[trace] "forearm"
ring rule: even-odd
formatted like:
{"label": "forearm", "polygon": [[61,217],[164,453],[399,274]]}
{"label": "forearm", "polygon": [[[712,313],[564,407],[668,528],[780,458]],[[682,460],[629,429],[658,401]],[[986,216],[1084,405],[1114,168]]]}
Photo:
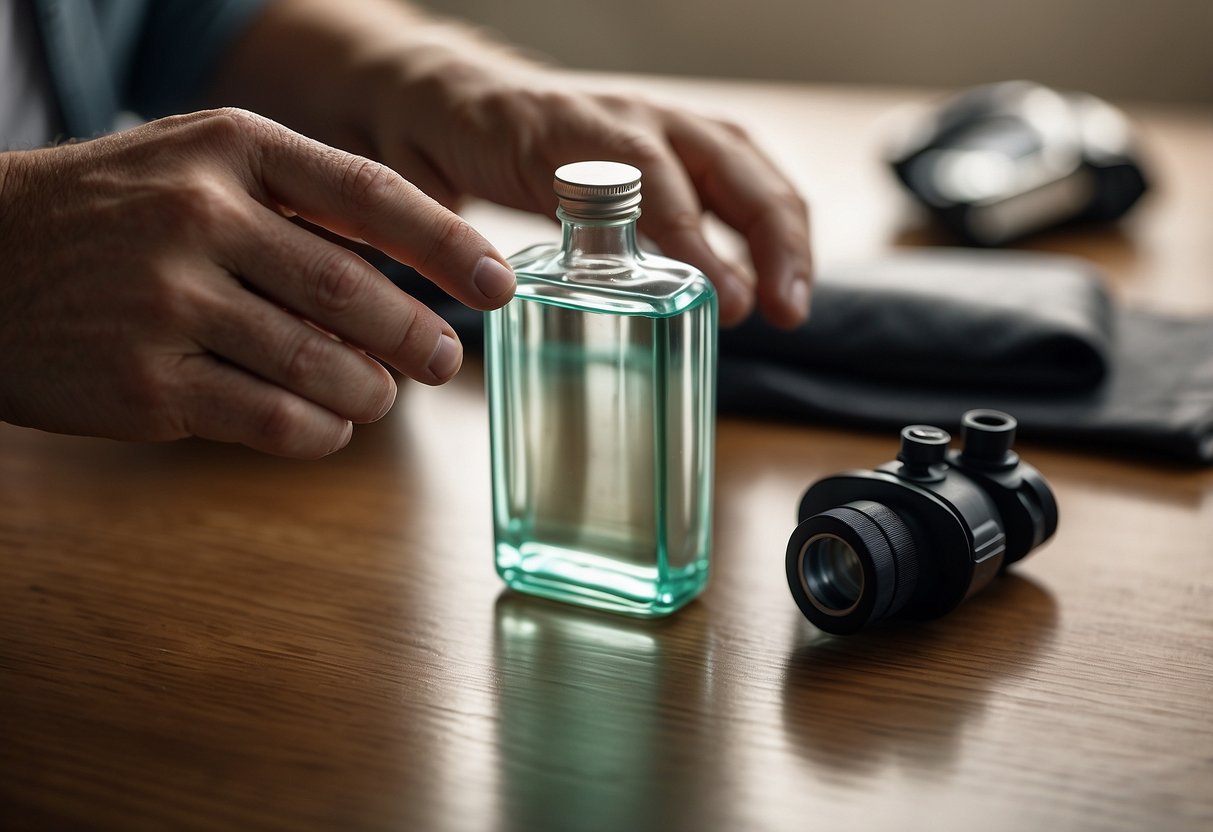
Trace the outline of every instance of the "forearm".
{"label": "forearm", "polygon": [[[378,108],[400,105],[399,92],[440,76],[471,54],[520,67],[527,62],[463,24],[439,19],[402,1],[392,0],[352,0],[336,3],[326,0],[272,0],[233,45],[217,73],[210,99],[215,106],[239,106],[258,112],[327,143],[373,155],[375,142],[365,133],[378,119]],[[425,118],[423,107],[414,116]]]}

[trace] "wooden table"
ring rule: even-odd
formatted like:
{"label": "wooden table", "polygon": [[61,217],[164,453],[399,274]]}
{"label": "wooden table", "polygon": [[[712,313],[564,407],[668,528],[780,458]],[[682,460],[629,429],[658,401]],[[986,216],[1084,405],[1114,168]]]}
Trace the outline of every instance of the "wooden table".
{"label": "wooden table", "polygon": [[[947,619],[890,633],[835,640],[813,631],[790,600],[782,557],[800,491],[817,476],[890,458],[896,437],[728,419],[720,424],[714,580],[701,601],[656,624],[615,618],[504,593],[491,567],[487,430],[480,366],[473,362],[445,389],[406,385],[391,416],[358,432],[349,449],[318,463],[289,462],[203,441],[141,446],[0,427],[0,828],[9,829],[910,829],[1213,829],[1213,474],[1055,447],[1020,447],[1054,484],[1064,517],[1054,541]],[[812,198],[820,259],[870,255],[923,236],[876,159],[885,113],[922,92],[649,80],[634,83],[745,122]],[[1121,230],[1054,233],[1034,246],[1086,255],[1106,266],[1120,300],[1177,312],[1213,312],[1213,120],[1208,113],[1136,107],[1160,187]],[[476,206],[469,215],[507,250],[551,232],[546,223]]]}

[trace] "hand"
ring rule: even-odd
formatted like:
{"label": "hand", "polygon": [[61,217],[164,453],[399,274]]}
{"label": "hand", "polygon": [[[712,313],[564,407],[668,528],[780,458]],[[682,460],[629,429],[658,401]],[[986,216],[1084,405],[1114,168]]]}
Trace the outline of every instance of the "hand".
{"label": "hand", "polygon": [[[700,267],[719,289],[721,322],[740,323],[757,303],[772,323],[789,328],[805,319],[812,273],[807,207],[795,189],[738,126],[591,86],[587,77],[539,65],[457,23],[436,19],[403,0],[278,0],[264,9],[228,52],[211,91],[213,101],[242,104],[344,148],[383,161],[442,204],[453,208],[462,196],[471,195],[551,216],[556,206],[551,179],[556,168],[567,162],[598,158],[633,163],[645,175],[641,228],[665,253]],[[712,211],[746,238],[756,274],[719,256],[707,243],[702,226],[705,211]]]}
{"label": "hand", "polygon": [[[551,215],[556,207],[551,185],[554,169],[567,162],[595,158],[627,162],[643,170],[645,192],[640,228],[667,254],[699,266],[718,288],[722,323],[737,324],[751,312],[756,299],[766,317],[778,326],[791,327],[803,321],[808,311],[811,265],[807,206],[798,193],[739,127],[628,96],[590,90],[575,77],[483,50],[462,49],[441,60],[429,59],[423,74],[402,78],[397,86],[386,85],[370,121],[371,152],[442,203],[451,206],[465,193],[514,207]],[[708,243],[702,227],[704,211],[712,211],[746,238],[756,274],[719,256]]]}
{"label": "hand", "polygon": [[0,311],[0,420],[49,430],[140,440],[166,440],[195,435],[295,457],[319,457],[346,445],[354,423],[377,420],[392,406],[395,382],[373,355],[422,383],[441,384],[457,373],[463,354],[456,334],[439,316],[397,289],[360,257],[287,219],[293,214],[340,236],[365,242],[416,268],[460,301],[480,310],[498,307],[511,298],[515,281],[499,254],[469,226],[381,164],[324,146],[248,112],[223,110],[170,118],[88,143],[0,156]]}

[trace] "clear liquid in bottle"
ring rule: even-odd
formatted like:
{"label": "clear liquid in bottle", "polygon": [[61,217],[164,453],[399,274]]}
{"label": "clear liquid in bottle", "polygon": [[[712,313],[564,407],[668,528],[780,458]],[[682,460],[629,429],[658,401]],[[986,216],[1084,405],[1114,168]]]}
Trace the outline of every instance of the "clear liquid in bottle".
{"label": "clear liquid in bottle", "polygon": [[561,246],[535,246],[510,259],[519,280],[515,300],[487,316],[486,347],[493,467],[493,505],[497,570],[510,587],[532,594],[638,616],[660,616],[674,611],[702,592],[710,570],[717,311],[715,293],[705,276],[689,265],[638,251],[634,237],[639,200],[639,172],[630,166],[597,162],[568,165],[556,172],[565,237]]}

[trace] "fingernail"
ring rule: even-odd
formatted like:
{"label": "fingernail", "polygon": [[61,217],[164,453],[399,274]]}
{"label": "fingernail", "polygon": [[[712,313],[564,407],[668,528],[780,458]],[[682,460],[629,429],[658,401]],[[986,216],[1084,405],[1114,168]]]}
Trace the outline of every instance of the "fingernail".
{"label": "fingernail", "polygon": [[327,453],[332,454],[346,447],[352,438],[353,430],[353,423],[346,419],[344,430],[334,447]]}
{"label": "fingernail", "polygon": [[373,417],[370,421],[375,422],[387,415],[394,403],[398,390],[394,381],[392,381],[390,395],[386,396],[384,405],[377,415]]}
{"label": "fingernail", "polygon": [[807,319],[809,312],[809,284],[801,278],[797,277],[792,279],[785,287],[784,298],[786,305],[796,313],[801,320]]}
{"label": "fingernail", "polygon": [[515,284],[515,277],[511,270],[494,258],[485,255],[480,258],[472,276],[475,287],[486,299],[495,300],[508,293],[513,291]]}
{"label": "fingernail", "polygon": [[454,375],[461,365],[462,351],[459,342],[447,335],[442,334],[427,366],[430,373],[440,380],[444,380]]}

